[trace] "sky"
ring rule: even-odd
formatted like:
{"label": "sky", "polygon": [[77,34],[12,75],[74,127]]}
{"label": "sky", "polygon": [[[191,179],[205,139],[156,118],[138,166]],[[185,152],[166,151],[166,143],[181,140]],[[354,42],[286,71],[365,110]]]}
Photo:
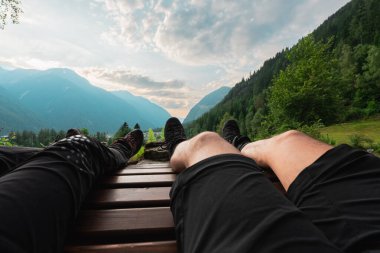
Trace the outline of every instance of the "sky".
{"label": "sky", "polygon": [[264,62],[286,47],[291,47],[301,38],[314,30],[325,20],[350,0],[177,0],[21,0],[23,12],[18,25],[8,24],[0,33],[0,66],[11,69],[16,68],[46,69],[60,67],[70,68],[89,80],[95,85],[107,90],[127,90],[135,95],[142,96],[163,107],[173,116],[184,118],[193,105],[210,92],[222,86],[233,86],[252,72],[259,69]]}

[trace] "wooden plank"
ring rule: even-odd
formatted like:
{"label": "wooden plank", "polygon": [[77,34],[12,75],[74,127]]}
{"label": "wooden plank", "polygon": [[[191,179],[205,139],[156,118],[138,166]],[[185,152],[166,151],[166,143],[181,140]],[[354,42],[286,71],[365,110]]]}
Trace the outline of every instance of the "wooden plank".
{"label": "wooden plank", "polygon": [[160,242],[133,243],[125,244],[119,244],[97,245],[71,246],[67,246],[64,252],[67,253],[177,253],[177,247],[175,241],[162,241]]}
{"label": "wooden plank", "polygon": [[116,209],[112,210],[92,210],[82,211],[79,216],[77,225],[73,234],[73,238],[80,241],[81,243],[85,242],[89,243],[98,242],[109,242],[116,241],[124,243],[127,242],[135,242],[151,240],[154,238],[163,238],[171,240],[174,239],[174,225],[172,216],[169,207],[157,207],[155,208]]}
{"label": "wooden plank", "polygon": [[113,188],[136,187],[143,187],[166,186],[171,186],[176,176],[175,174],[167,174],[165,175],[133,175],[119,176],[115,176],[109,177],[100,182],[102,183],[101,184],[106,187]]}
{"label": "wooden plank", "polygon": [[85,204],[90,207],[103,208],[120,208],[143,207],[168,206],[170,201],[169,195],[170,187],[157,187],[153,188],[134,188],[112,189],[107,189],[99,190],[92,192],[87,199]]}
{"label": "wooden plank", "polygon": [[142,169],[127,168],[120,170],[115,173],[117,175],[137,175],[154,174],[174,174],[173,170],[170,168],[160,168],[146,169]]}
{"label": "wooden plank", "polygon": [[138,168],[142,169],[157,168],[170,168],[170,166],[168,162],[144,162],[144,161],[134,165],[130,165],[125,168],[133,168],[138,169]]}

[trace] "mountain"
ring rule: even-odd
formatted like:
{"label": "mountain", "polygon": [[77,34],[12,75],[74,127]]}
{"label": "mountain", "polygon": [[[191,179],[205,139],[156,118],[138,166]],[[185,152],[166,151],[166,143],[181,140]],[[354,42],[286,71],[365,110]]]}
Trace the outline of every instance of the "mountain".
{"label": "mountain", "polygon": [[[34,120],[43,124],[37,124],[31,120],[29,125],[19,121],[10,125],[15,129],[31,129],[40,128],[41,125],[45,128],[66,129],[74,127],[81,128],[88,128],[90,132],[101,131],[113,133],[118,129],[123,122],[127,122],[131,125],[139,123],[142,129],[152,128],[162,126],[157,123],[159,120],[163,121],[167,119],[166,115],[161,118],[159,114],[153,121],[143,113],[137,111],[136,108],[117,96],[100,88],[94,86],[73,71],[68,69],[51,69],[43,71],[33,70],[18,69],[10,71],[0,71],[0,88],[7,91],[8,102],[13,101],[19,105],[17,108],[23,111],[31,111]],[[8,122],[16,122],[14,118],[5,113],[0,115],[2,120]],[[158,105],[152,106],[153,110],[157,110]],[[2,101],[6,101],[3,95]],[[147,106],[145,110],[151,110]]]}
{"label": "mountain", "polygon": [[140,96],[135,96],[128,92],[129,91],[113,91],[112,94],[122,99],[132,107],[135,108],[136,112],[140,115],[144,115],[155,127],[161,127],[165,125],[167,119],[172,116],[164,109],[156,104],[152,103],[147,99]]}
{"label": "mountain", "polygon": [[10,131],[15,130],[33,130],[35,131],[39,129],[43,126],[42,122],[37,119],[36,115],[32,112],[25,108],[21,105],[14,99],[12,97],[6,89],[0,87],[0,135],[6,134]]}
{"label": "mountain", "polygon": [[210,93],[203,98],[194,106],[193,106],[186,117],[183,122],[185,124],[191,122],[195,120],[207,112],[218,103],[222,100],[231,89],[230,87],[226,87],[224,86]]}
{"label": "mountain", "polygon": [[[335,122],[343,122],[368,116],[375,113],[380,113],[380,91],[379,87],[380,79],[378,72],[380,68],[380,17],[379,13],[380,7],[380,0],[352,0],[325,21],[305,39],[301,39],[291,50],[287,48],[278,53],[272,58],[265,61],[261,68],[257,70],[247,78],[236,84],[221,102],[214,107],[210,111],[186,126],[186,131],[190,136],[202,131],[209,130],[214,131],[224,118],[233,117],[239,121],[242,133],[253,138],[266,137],[287,129],[303,126],[305,121],[297,119],[290,124],[281,121],[273,115],[273,109],[276,104],[270,102],[272,89],[275,80],[284,71],[289,70],[286,78],[291,78],[292,73],[297,73],[293,77],[301,79],[298,83],[307,85],[313,83],[309,90],[301,89],[288,90],[289,94],[278,92],[277,96],[278,102],[282,99],[280,95],[284,94],[289,97],[293,96],[292,105],[294,110],[298,110],[299,115],[310,116],[309,110],[310,106],[317,111],[319,107],[312,103],[318,98],[324,98],[326,94],[321,93],[322,87],[313,82],[322,80],[339,89],[333,98],[341,105],[333,109],[341,114],[335,118]],[[312,52],[305,45],[322,53],[314,57],[324,57],[333,59],[323,66],[333,66],[333,71],[329,69],[323,69],[324,73],[332,73],[324,79],[315,79],[312,71],[304,72],[304,76],[296,71],[303,70],[298,66],[309,68],[308,63],[301,66],[302,62],[307,62],[313,57],[309,57]],[[283,111],[290,122],[295,115],[289,112],[289,103],[285,106],[275,108]],[[306,104],[303,92],[310,92]],[[295,88],[295,82],[284,82]],[[289,58],[289,55],[298,55],[298,58]],[[323,114],[319,123],[324,123]],[[316,71],[317,75],[321,76],[321,72]],[[315,118],[322,115],[316,113]],[[293,105],[299,102],[297,106]]]}

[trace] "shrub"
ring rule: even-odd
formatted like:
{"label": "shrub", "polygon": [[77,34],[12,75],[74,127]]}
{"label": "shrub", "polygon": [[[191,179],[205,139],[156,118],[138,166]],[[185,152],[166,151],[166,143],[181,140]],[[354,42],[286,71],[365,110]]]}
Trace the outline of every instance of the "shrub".
{"label": "shrub", "polygon": [[142,159],[143,158],[145,149],[143,145],[138,152],[131,158],[130,159],[129,161],[132,162],[138,161]]}
{"label": "shrub", "polygon": [[363,135],[358,134],[354,134],[349,137],[351,146],[355,147],[356,148],[366,149],[372,147],[374,143],[375,142],[371,139]]}
{"label": "shrub", "polygon": [[324,135],[320,135],[319,140],[333,146],[336,145],[336,140],[332,139],[328,134]]}

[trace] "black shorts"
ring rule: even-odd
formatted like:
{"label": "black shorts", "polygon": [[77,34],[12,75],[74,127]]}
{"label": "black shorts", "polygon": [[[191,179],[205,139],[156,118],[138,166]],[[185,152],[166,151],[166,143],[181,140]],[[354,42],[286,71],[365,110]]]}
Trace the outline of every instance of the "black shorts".
{"label": "black shorts", "polygon": [[198,163],[179,174],[171,192],[171,207],[175,221],[178,244],[182,252],[376,252],[380,247],[380,159],[364,151],[353,149],[345,144],[330,150],[311,165],[303,170],[290,187],[286,196],[280,193],[264,175],[254,161],[239,155],[222,155],[209,158]]}

